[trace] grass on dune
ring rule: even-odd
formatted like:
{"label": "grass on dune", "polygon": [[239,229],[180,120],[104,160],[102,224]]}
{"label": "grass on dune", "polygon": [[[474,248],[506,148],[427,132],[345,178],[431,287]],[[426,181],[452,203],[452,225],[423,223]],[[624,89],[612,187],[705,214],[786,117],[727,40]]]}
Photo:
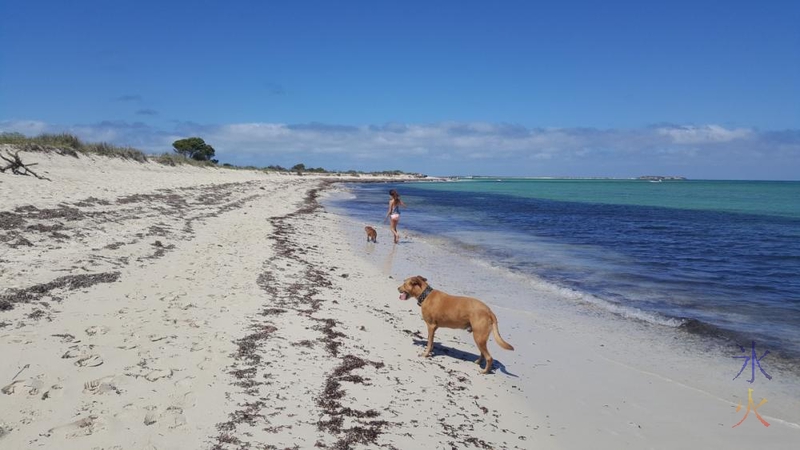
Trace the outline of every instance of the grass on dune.
{"label": "grass on dune", "polygon": [[77,157],[79,154],[92,155],[120,158],[144,163],[150,160],[162,164],[172,166],[186,164],[203,167],[219,167],[210,161],[196,161],[174,153],[165,153],[161,155],[149,156],[142,151],[132,147],[119,146],[103,142],[97,143],[88,143],[84,142],[76,136],[68,133],[62,133],[54,134],[46,133],[33,137],[29,137],[19,133],[0,133],[0,144],[13,145],[23,151],[55,152],[59,154]]}

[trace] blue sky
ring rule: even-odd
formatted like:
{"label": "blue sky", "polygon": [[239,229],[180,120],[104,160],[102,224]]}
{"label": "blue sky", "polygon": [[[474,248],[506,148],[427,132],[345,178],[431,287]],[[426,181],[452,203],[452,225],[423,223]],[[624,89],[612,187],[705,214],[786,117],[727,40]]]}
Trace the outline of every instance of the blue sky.
{"label": "blue sky", "polygon": [[222,162],[263,165],[302,163],[334,169],[397,169],[438,174],[479,174],[549,176],[635,176],[643,174],[676,174],[695,178],[800,179],[800,2],[487,2],[441,1],[434,2],[101,1],[5,1],[0,6],[0,130],[27,133],[69,131],[89,140],[136,146],[150,152],[169,151],[172,140],[197,134],[215,147]]}

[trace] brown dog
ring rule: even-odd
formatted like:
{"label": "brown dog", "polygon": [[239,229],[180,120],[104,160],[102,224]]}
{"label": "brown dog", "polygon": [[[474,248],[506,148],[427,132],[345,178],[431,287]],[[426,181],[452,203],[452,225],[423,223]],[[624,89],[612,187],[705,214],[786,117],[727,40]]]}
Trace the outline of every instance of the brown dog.
{"label": "brown dog", "polygon": [[365,226],[365,229],[367,237],[367,242],[373,241],[371,242],[376,243],[377,236],[377,232],[376,231],[373,227],[369,226]]}
{"label": "brown dog", "polygon": [[475,341],[480,351],[480,357],[475,362],[480,365],[482,359],[486,359],[486,365],[482,373],[489,373],[492,367],[493,359],[487,349],[487,340],[492,331],[499,346],[508,350],[513,350],[512,346],[502,339],[499,333],[497,318],[487,305],[477,299],[468,297],[450,295],[441,291],[432,289],[427,283],[427,279],[421,276],[415,276],[406,279],[402,285],[398,287],[401,300],[406,300],[410,297],[417,298],[417,302],[421,307],[422,315],[428,329],[428,336],[427,347],[422,356],[429,357],[432,350],[435,331],[440,327],[471,330]]}

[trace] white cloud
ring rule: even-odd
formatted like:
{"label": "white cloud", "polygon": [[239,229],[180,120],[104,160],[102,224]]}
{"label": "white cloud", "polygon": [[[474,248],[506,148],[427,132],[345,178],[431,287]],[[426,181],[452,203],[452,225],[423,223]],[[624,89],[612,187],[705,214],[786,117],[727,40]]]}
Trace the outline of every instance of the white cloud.
{"label": "white cloud", "polygon": [[709,143],[720,142],[729,142],[735,140],[748,138],[753,134],[753,130],[744,128],[727,129],[717,125],[707,125],[703,126],[687,126],[681,127],[659,128],[658,133],[672,138],[673,142],[681,144]]}
{"label": "white cloud", "polygon": [[0,121],[0,132],[15,132],[30,136],[37,135],[43,133],[48,132],[48,127],[47,123],[41,121],[27,120],[18,120],[14,121]]}
{"label": "white cloud", "polygon": [[639,129],[529,128],[520,125],[483,122],[449,122],[422,124],[346,125],[311,123],[306,124],[250,123],[207,125],[184,122],[174,124],[171,129],[163,129],[140,123],[116,122],[61,126],[34,121],[0,121],[0,131],[15,131],[30,135],[46,132],[71,132],[88,141],[105,141],[120,145],[130,145],[152,153],[170,151],[173,140],[191,136],[200,136],[217,149],[218,158],[224,162],[259,165],[304,163],[309,166],[342,169],[426,171],[435,174],[500,174],[521,175],[634,176],[646,173],[684,175],[692,177],[724,178],[730,174],[753,173],[752,178],[797,179],[800,172],[800,131],[761,132],[748,128],[727,128],[719,125],[663,126]]}

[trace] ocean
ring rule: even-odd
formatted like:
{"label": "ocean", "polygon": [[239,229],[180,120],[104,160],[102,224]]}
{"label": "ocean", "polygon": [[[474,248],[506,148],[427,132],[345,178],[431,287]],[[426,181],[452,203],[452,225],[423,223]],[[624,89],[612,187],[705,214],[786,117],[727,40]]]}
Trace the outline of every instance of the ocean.
{"label": "ocean", "polygon": [[331,199],[329,205],[363,223],[379,224],[387,211],[389,189],[397,189],[408,207],[403,210],[399,229],[458,250],[466,257],[575,293],[579,298],[626,318],[746,345],[756,340],[759,347],[797,362],[800,355],[800,182],[744,181],[678,181],[478,178],[448,182],[422,182],[391,184],[348,184],[349,195]]}

